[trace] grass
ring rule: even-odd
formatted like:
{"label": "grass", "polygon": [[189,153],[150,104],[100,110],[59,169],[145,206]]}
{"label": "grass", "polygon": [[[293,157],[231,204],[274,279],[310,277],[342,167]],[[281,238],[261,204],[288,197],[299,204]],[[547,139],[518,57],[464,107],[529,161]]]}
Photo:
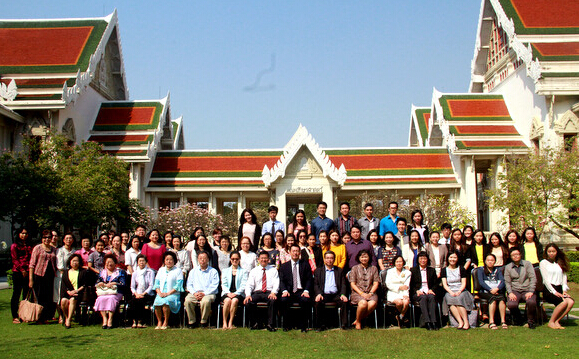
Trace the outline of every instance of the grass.
{"label": "grass", "polygon": [[[576,322],[565,323],[567,330],[552,330],[543,325],[534,331],[520,327],[494,331],[484,328],[463,331],[447,328],[432,333],[423,329],[387,330],[368,329],[358,332],[353,330],[345,331],[334,330],[320,333],[312,332],[303,334],[298,331],[270,333],[266,331],[251,331],[244,329],[228,331],[196,329],[175,329],[164,331],[157,331],[152,328],[138,330],[128,329],[103,330],[97,325],[85,327],[75,326],[68,330],[57,324],[44,325],[12,324],[9,305],[11,290],[0,290],[0,346],[3,358],[69,358],[73,357],[106,358],[130,357],[147,358],[268,358],[274,356],[278,358],[307,358],[311,357],[344,358],[358,357],[371,358],[415,358],[419,357],[438,358],[458,357],[481,358],[535,358],[556,356],[573,358],[579,351],[579,327]],[[573,294],[579,292],[579,286],[575,285]]]}

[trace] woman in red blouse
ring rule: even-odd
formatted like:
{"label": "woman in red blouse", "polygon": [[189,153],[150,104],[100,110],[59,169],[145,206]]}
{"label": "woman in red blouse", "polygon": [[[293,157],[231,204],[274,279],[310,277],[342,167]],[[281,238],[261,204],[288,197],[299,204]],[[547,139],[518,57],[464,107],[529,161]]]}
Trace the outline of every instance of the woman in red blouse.
{"label": "woman in red blouse", "polygon": [[11,308],[13,319],[13,323],[17,324],[21,323],[18,314],[19,303],[21,298],[26,298],[28,291],[28,287],[26,281],[29,275],[29,265],[31,257],[32,248],[27,241],[28,237],[28,232],[26,228],[21,228],[18,233],[13,244],[11,246],[12,271],[13,287],[13,292],[11,300]]}
{"label": "woman in red blouse", "polygon": [[155,271],[158,271],[163,264],[163,255],[166,251],[165,245],[159,243],[160,237],[160,232],[154,228],[148,235],[149,243],[144,244],[141,253],[145,255],[148,259],[149,267]]}
{"label": "woman in red blouse", "polygon": [[48,319],[52,318],[55,310],[55,304],[53,301],[53,284],[57,269],[56,264],[56,249],[51,246],[52,233],[48,230],[42,231],[42,243],[34,247],[31,257],[29,268],[29,287],[33,288],[39,303],[43,308],[39,321],[39,323],[45,323]]}

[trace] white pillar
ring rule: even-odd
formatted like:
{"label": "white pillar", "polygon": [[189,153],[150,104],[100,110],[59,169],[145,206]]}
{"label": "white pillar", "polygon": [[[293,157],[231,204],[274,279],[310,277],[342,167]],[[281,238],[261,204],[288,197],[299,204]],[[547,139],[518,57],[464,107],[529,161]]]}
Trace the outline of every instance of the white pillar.
{"label": "white pillar", "polygon": [[246,207],[246,200],[245,196],[243,192],[240,192],[238,196],[237,204],[238,212],[238,217]]}
{"label": "white pillar", "polygon": [[277,219],[283,223],[284,223],[286,230],[287,228],[286,218],[287,214],[287,206],[286,195],[285,190],[279,190],[279,192],[276,188],[275,193],[275,204],[278,208],[278,212]]}
{"label": "white pillar", "polygon": [[[461,199],[463,203],[475,216],[477,222],[478,222],[477,213],[477,189],[475,169],[475,163],[474,156],[468,157],[464,156],[464,175],[463,182],[461,190]],[[478,228],[478,223],[473,223],[477,226],[474,228]]]}
{"label": "white pillar", "polygon": [[217,213],[217,199],[213,192],[210,192],[208,200],[208,210],[211,214],[216,215]]}
{"label": "white pillar", "polygon": [[324,186],[323,188],[322,197],[322,201],[326,202],[328,206],[326,212],[326,216],[332,219],[337,217],[337,212],[334,211],[337,207],[337,199],[331,186]]}
{"label": "white pillar", "polygon": [[133,199],[140,199],[139,195],[140,193],[141,182],[140,169],[140,165],[135,163],[131,163],[130,168],[130,192],[129,197]]}
{"label": "white pillar", "polygon": [[[494,210],[491,208],[489,211],[489,217],[490,226],[489,230],[492,232],[503,230],[502,229],[501,223],[505,222],[508,217],[508,211]],[[503,157],[497,158],[495,163],[496,173],[494,177],[490,179],[492,182],[490,187],[495,190],[499,184],[499,180],[498,173],[504,173],[505,170]]]}

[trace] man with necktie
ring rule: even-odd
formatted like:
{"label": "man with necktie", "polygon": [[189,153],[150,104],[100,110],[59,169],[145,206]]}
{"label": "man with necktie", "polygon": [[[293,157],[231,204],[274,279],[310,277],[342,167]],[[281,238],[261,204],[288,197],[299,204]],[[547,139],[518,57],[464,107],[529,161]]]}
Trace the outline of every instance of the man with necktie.
{"label": "man with necktie", "polygon": [[[308,319],[311,315],[311,300],[310,293],[313,288],[311,267],[307,261],[300,259],[301,250],[299,245],[295,244],[290,247],[290,252],[291,260],[282,264],[279,271],[280,275],[281,305],[283,320],[284,331],[288,331],[293,327],[299,326],[302,332],[307,332],[307,325]],[[299,304],[298,316],[289,316],[289,309],[294,302]],[[293,318],[296,325],[290,325]]]}
{"label": "man with necktie", "polygon": [[280,281],[277,269],[273,266],[269,264],[269,253],[263,250],[258,257],[259,266],[253,268],[249,274],[245,291],[246,296],[244,303],[247,307],[248,314],[251,329],[259,329],[259,324],[256,317],[257,302],[267,302],[268,306],[268,320],[267,329],[272,332],[276,331],[274,321],[276,311],[275,308]]}

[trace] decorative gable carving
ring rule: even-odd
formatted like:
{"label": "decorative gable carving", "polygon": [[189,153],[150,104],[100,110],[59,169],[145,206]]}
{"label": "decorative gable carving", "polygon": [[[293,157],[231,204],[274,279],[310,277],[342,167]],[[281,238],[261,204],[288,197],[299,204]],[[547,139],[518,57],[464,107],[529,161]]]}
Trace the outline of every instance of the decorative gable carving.
{"label": "decorative gable carving", "polygon": [[560,119],[555,122],[554,127],[555,132],[560,135],[563,134],[574,134],[579,133],[579,119],[576,114],[569,110],[567,110]]}
{"label": "decorative gable carving", "polygon": [[[325,152],[319,146],[305,127],[300,124],[296,132],[284,148],[284,151],[277,163],[270,170],[265,164],[262,174],[262,180],[267,188],[275,181],[280,178],[284,178],[289,165],[293,162],[299,167],[297,172],[299,176],[311,175],[311,171],[321,171],[323,176],[330,178],[342,186],[347,178],[346,170],[343,164],[338,169],[331,161]],[[302,147],[306,147],[314,158],[308,160],[307,157],[301,158],[295,158]]]}
{"label": "decorative gable carving", "polygon": [[542,122],[536,117],[534,117],[532,121],[532,124],[529,137],[532,140],[538,139],[542,137],[544,132],[544,127]]}

